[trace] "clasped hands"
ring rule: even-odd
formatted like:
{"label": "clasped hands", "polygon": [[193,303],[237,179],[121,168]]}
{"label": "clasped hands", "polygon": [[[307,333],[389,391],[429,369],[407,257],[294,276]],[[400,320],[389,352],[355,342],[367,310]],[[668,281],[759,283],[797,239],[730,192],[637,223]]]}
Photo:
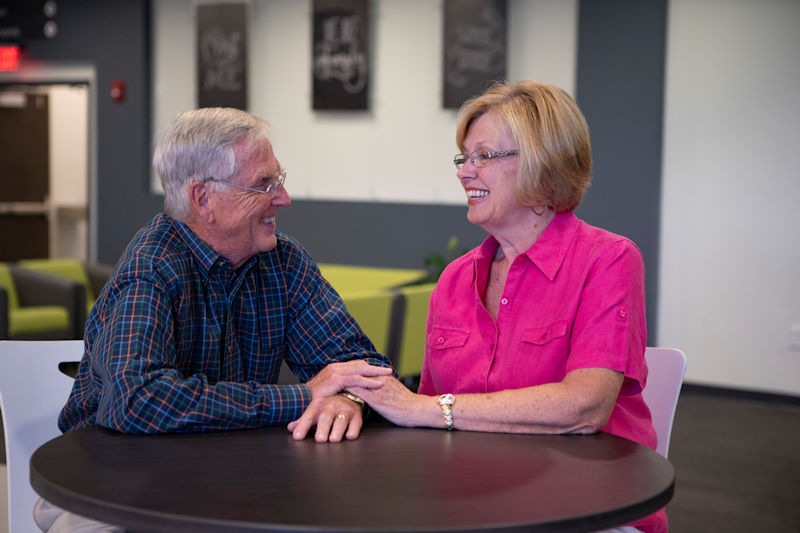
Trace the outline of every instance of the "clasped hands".
{"label": "clasped hands", "polygon": [[331,363],[306,383],[311,393],[312,401],[300,417],[289,423],[287,427],[296,441],[304,439],[312,427],[316,426],[314,437],[317,442],[339,442],[344,437],[350,440],[357,438],[363,424],[362,410],[361,405],[339,393],[342,391],[357,388],[361,390],[372,390],[380,388],[383,382],[380,377],[392,375],[392,368],[373,366],[362,360],[355,360],[341,363]]}

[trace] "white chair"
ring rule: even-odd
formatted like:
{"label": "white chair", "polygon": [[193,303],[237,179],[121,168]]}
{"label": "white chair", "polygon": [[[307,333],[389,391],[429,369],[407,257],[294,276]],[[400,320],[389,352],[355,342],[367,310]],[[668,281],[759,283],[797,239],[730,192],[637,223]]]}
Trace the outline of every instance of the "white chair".
{"label": "white chair", "polygon": [[648,369],[648,375],[646,387],[642,391],[643,397],[651,412],[652,422],[658,438],[656,451],[667,458],[674,416],[685,372],[687,361],[685,354],[680,349],[668,348],[647,347],[645,351],[645,358]]}
{"label": "white chair", "polygon": [[8,479],[8,507],[9,531],[14,533],[41,532],[33,520],[33,508],[38,496],[29,484],[29,461],[34,451],[41,445],[60,434],[57,425],[57,418],[71,391],[73,379],[61,372],[58,367],[61,362],[79,361],[83,353],[83,340],[68,340],[64,341],[0,341],[0,405],[4,426],[6,458]]}

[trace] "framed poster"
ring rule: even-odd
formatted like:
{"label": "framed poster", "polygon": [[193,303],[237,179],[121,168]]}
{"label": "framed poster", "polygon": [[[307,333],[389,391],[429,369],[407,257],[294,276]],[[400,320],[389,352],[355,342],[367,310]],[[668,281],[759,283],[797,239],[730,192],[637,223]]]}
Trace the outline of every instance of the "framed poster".
{"label": "framed poster", "polygon": [[466,99],[484,92],[493,81],[504,81],[506,74],[507,40],[507,20],[506,0],[444,0],[444,41],[443,95],[445,108],[459,108]]}
{"label": "framed poster", "polygon": [[313,30],[312,34],[313,66],[313,110],[365,110],[368,106],[369,61],[368,50],[368,0],[313,0]]}
{"label": "framed poster", "polygon": [[232,107],[245,110],[247,106],[247,44],[246,17],[247,5],[243,3],[227,3],[211,4],[199,3],[196,8],[197,34],[197,102],[199,107]]}

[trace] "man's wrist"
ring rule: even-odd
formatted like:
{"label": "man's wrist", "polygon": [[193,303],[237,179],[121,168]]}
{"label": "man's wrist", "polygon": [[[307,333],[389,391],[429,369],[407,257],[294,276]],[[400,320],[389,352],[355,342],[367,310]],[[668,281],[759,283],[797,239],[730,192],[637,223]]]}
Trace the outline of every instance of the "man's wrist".
{"label": "man's wrist", "polygon": [[366,406],[366,402],[361,398],[347,391],[344,391],[340,393],[340,394],[352,401],[360,405],[362,411],[362,413]]}

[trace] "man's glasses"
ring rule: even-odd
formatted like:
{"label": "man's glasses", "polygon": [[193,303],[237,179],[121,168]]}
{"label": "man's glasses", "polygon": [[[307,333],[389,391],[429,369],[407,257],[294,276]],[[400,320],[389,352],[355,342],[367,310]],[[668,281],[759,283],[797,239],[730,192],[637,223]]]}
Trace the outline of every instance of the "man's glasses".
{"label": "man's glasses", "polygon": [[246,190],[264,195],[268,199],[274,197],[278,190],[278,186],[283,187],[286,179],[286,170],[282,169],[278,174],[270,178],[265,188],[261,189],[252,188],[213,178],[206,178],[203,182],[213,182],[222,184]]}
{"label": "man's glasses", "polygon": [[461,169],[465,165],[467,161],[470,161],[474,167],[479,168],[486,166],[492,159],[510,156],[518,154],[518,150],[498,151],[490,152],[479,150],[468,155],[462,154],[455,155],[453,161],[457,169]]}

